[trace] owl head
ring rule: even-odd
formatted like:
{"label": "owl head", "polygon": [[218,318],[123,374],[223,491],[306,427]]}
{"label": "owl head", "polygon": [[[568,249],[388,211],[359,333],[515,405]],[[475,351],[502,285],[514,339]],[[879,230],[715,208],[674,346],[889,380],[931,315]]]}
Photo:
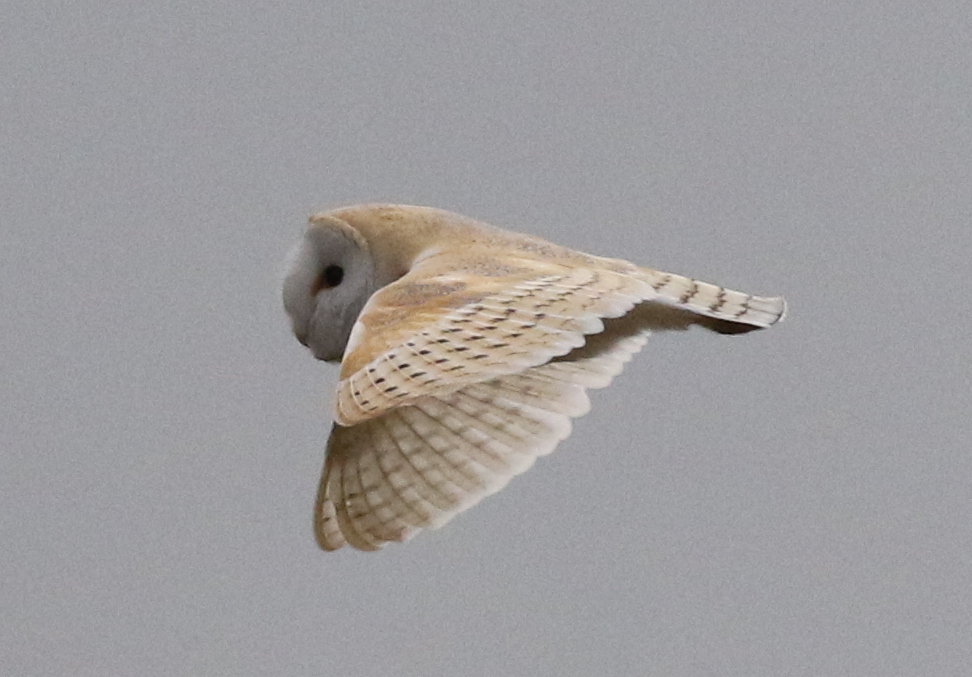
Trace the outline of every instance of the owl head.
{"label": "owl head", "polygon": [[284,307],[290,318],[294,335],[320,360],[339,361],[343,354],[352,328],[365,303],[375,291],[394,280],[381,278],[377,273],[369,243],[360,232],[345,221],[333,215],[320,215],[312,218],[309,226],[291,254],[289,268],[283,287]]}

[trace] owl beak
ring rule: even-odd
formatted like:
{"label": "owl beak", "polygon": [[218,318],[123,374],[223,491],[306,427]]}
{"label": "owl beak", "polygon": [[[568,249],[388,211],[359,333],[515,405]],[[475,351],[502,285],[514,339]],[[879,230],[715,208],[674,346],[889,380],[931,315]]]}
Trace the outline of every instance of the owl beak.
{"label": "owl beak", "polygon": [[295,323],[292,323],[292,332],[296,338],[303,346],[308,347],[307,336],[307,332],[301,328],[297,327]]}

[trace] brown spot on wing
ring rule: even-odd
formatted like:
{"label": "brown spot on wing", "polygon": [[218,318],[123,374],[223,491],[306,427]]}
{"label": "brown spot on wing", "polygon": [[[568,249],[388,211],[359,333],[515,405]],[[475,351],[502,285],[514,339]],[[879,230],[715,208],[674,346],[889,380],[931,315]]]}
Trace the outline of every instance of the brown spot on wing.
{"label": "brown spot on wing", "polygon": [[342,376],[353,373],[366,365],[375,356],[397,345],[398,334],[403,327],[418,326],[425,322],[432,323],[450,310],[481,300],[485,294],[475,291],[466,291],[467,285],[460,281],[438,282],[434,281],[416,282],[399,281],[377,293],[359,318],[365,329],[361,343],[349,354],[345,355],[342,365]]}

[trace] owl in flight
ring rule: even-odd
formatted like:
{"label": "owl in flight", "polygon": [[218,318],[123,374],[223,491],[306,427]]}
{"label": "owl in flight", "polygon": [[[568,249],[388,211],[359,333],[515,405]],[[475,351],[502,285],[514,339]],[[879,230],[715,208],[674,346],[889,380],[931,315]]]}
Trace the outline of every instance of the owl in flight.
{"label": "owl in flight", "polygon": [[320,360],[341,362],[334,417],[314,514],[316,539],[326,551],[347,545],[373,551],[392,541],[405,541],[423,528],[438,527],[507,484],[571,433],[571,418],[583,415],[590,409],[586,389],[606,387],[654,330],[683,330],[694,324],[727,335],[768,327],[784,317],[784,298],[753,296],[694,279],[578,252],[438,209],[397,205],[359,205],[315,215],[292,255],[282,294],[295,336]]}

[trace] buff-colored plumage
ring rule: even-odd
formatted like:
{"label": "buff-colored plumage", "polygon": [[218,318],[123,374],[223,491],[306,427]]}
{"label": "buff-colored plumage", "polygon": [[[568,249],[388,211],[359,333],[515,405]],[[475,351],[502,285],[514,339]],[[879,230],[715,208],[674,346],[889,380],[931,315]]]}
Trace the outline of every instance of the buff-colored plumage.
{"label": "buff-colored plumage", "polygon": [[501,487],[570,434],[571,419],[589,411],[586,389],[606,386],[654,330],[685,329],[695,323],[725,334],[771,326],[786,312],[782,297],[757,297],[619,260],[592,256],[436,209],[394,205],[362,205],[315,215],[295,252],[284,286],[284,301],[296,335],[319,359],[342,362],[335,415],[315,512],[315,530],[319,544],[329,551],[347,544],[372,551],[391,541],[404,541],[422,528],[437,527]]}

